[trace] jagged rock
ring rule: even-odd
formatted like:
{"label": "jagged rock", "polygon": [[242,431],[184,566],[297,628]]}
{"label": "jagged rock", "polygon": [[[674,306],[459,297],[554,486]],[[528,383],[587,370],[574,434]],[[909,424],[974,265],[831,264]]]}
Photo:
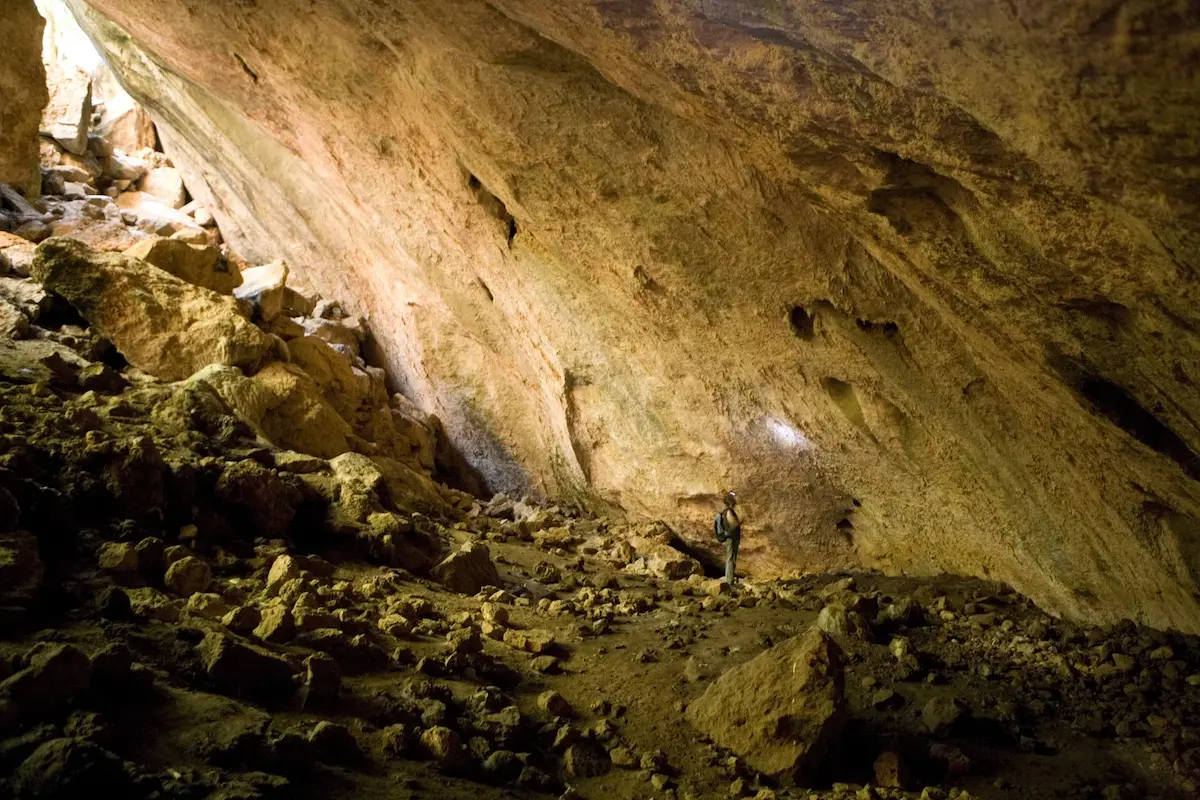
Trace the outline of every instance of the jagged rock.
{"label": "jagged rock", "polygon": [[501,580],[485,544],[470,541],[433,568],[432,575],[449,589],[465,594],[474,594],[485,586],[501,586]]}
{"label": "jagged rock", "polygon": [[38,646],[29,658],[29,666],[0,682],[0,732],[21,720],[36,719],[61,706],[74,696],[87,690],[91,681],[91,662],[82,651],[72,645],[47,644]]}
{"label": "jagged rock", "polygon": [[574,716],[574,710],[569,702],[557,692],[552,690],[549,690],[539,695],[537,699],[537,707],[551,716],[567,718]]}
{"label": "jagged rock", "polygon": [[197,647],[202,665],[211,679],[215,681],[223,690],[252,699],[270,699],[285,696],[292,691],[291,679],[295,672],[294,668],[286,661],[260,648],[239,642],[226,634],[218,632],[209,632]]}
{"label": "jagged rock", "polygon": [[193,230],[202,231],[193,219],[166,205],[153,196],[143,192],[127,191],[122,193],[115,199],[122,215],[122,219],[135,226],[138,231],[149,234],[169,237],[182,230]]}
{"label": "jagged rock", "polygon": [[86,796],[107,797],[128,797],[133,791],[133,782],[121,759],[98,745],[81,739],[59,738],[40,745],[18,768],[13,780],[14,800],[72,800]]}
{"label": "jagged rock", "polygon": [[353,766],[362,760],[362,752],[355,738],[345,726],[327,721],[320,721],[309,734],[309,741],[312,746],[312,751],[317,760],[334,765]]}
{"label": "jagged rock", "polygon": [[[40,558],[36,536],[23,531],[0,532],[0,605],[14,604],[25,606],[34,599],[41,587],[45,569]],[[4,496],[12,497],[0,488],[0,531],[5,528]],[[15,526],[15,520],[6,524]]]}
{"label": "jagged rock", "polygon": [[95,133],[109,143],[111,147],[129,153],[134,153],[146,148],[155,149],[157,138],[154,123],[148,112],[140,105],[134,102],[126,96],[119,101],[107,96],[100,123],[95,129]]}
{"label": "jagged rock", "polygon": [[868,642],[874,642],[874,637],[869,623],[864,615],[848,608],[840,603],[831,603],[822,608],[816,623],[817,627],[836,638],[843,639],[856,639]]}
{"label": "jagged rock", "polygon": [[927,729],[932,733],[943,734],[949,731],[966,714],[966,709],[962,702],[954,698],[943,697],[939,696],[929,700],[922,710],[922,721]]}
{"label": "jagged rock", "polygon": [[138,191],[151,195],[168,207],[176,210],[184,207],[187,202],[187,192],[181,175],[177,169],[163,167],[149,170],[137,183]]}
{"label": "jagged rock", "polygon": [[305,659],[305,678],[302,701],[305,708],[326,706],[337,700],[341,686],[341,671],[335,659],[323,653],[316,653]]}
{"label": "jagged rock", "polygon": [[221,624],[236,633],[247,635],[253,632],[261,622],[261,614],[257,608],[246,606],[240,606],[229,611],[221,620]]}
{"label": "jagged rock", "polygon": [[127,591],[133,613],[137,616],[145,619],[168,623],[177,623],[182,615],[179,605],[166,595],[151,587],[141,587]]}
{"label": "jagged rock", "polygon": [[143,178],[150,171],[150,165],[141,159],[128,155],[124,152],[115,151],[110,156],[106,157],[102,164],[103,175],[113,180],[135,182]]}
{"label": "jagged rock", "polygon": [[65,62],[59,62],[49,68],[47,77],[50,90],[50,99],[43,112],[40,131],[42,135],[53,139],[67,151],[80,157],[88,154],[88,138],[92,114],[92,94],[91,77],[86,72]]}
{"label": "jagged rock", "polygon": [[199,558],[189,556],[176,561],[169,566],[164,577],[164,583],[169,590],[182,597],[189,597],[196,593],[205,591],[212,582],[212,572],[208,564]]}
{"label": "jagged rock", "polygon": [[593,778],[606,774],[611,768],[612,763],[608,753],[596,743],[590,742],[579,742],[568,747],[564,754],[564,767],[568,775],[577,778]]}
{"label": "jagged rock", "polygon": [[256,318],[267,323],[282,313],[286,289],[286,282],[289,271],[286,262],[280,260],[263,266],[242,270],[243,283],[234,291],[235,297],[242,301],[250,303],[254,309]]}
{"label": "jagged rock", "polygon": [[249,458],[227,466],[218,480],[215,489],[215,496],[218,501],[241,511],[253,527],[267,537],[278,538],[287,534],[296,512],[296,506],[303,495],[296,478],[283,475],[264,467]]}
{"label": "jagged rock", "polygon": [[211,366],[190,377],[189,383],[202,383],[211,386],[236,415],[274,444],[318,458],[333,458],[350,450],[346,438],[351,432],[349,426],[323,398],[317,386],[308,375],[294,365],[274,361],[256,373],[253,378],[247,378],[236,369]]}
{"label": "jagged rock", "polygon": [[687,707],[686,720],[721,746],[729,748],[754,769],[774,778],[800,780],[812,773],[840,733],[846,717],[842,653],[836,643],[820,630],[813,628],[766,651],[747,662],[724,672],[701,697]]}
{"label": "jagged rock", "polygon": [[281,644],[290,641],[295,634],[295,626],[291,611],[287,606],[275,605],[262,609],[260,622],[253,634],[262,641],[275,644]]}
{"label": "jagged rock", "polygon": [[443,726],[434,726],[423,731],[420,738],[421,743],[430,756],[446,768],[455,769],[465,764],[467,756],[459,736],[455,731]]}
{"label": "jagged rock", "polygon": [[35,258],[34,274],[48,289],[66,298],[105,338],[109,339],[134,366],[164,380],[182,380],[208,364],[256,366],[273,347],[272,340],[240,316],[235,301],[192,285],[135,259],[97,252],[75,241],[55,239],[41,245]]}
{"label": "jagged rock", "polygon": [[32,265],[36,250],[36,245],[20,237],[0,231],[0,267],[4,267],[19,277],[26,278],[31,275]]}
{"label": "jagged rock", "polygon": [[190,613],[203,618],[216,621],[220,620],[230,613],[229,604],[218,594],[201,592],[192,595],[186,604],[185,610]]}
{"label": "jagged rock", "polygon": [[48,340],[26,340],[14,341],[0,338],[0,378],[15,383],[45,383],[53,386],[70,389],[76,387],[78,372],[89,364],[67,347]]}
{"label": "jagged rock", "polygon": [[160,268],[189,283],[209,289],[229,296],[243,281],[236,265],[224,257],[219,248],[210,246],[193,246],[177,240],[156,236],[141,241],[126,251],[125,255],[140,259]]}
{"label": "jagged rock", "polygon": [[97,559],[97,564],[100,569],[126,577],[137,574],[139,570],[139,560],[137,551],[134,545],[127,543],[107,542],[100,547]]}

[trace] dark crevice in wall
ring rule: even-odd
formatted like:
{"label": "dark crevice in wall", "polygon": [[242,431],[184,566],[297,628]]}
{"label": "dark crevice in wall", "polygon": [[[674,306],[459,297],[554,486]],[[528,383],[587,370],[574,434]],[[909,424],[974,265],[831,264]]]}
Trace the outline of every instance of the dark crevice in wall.
{"label": "dark crevice in wall", "polygon": [[1114,381],[1104,377],[1093,367],[1065,354],[1051,350],[1048,355],[1048,363],[1063,379],[1090,412],[1107,420],[1135,439],[1178,464],[1190,478],[1200,482],[1200,457],[1183,438],[1138,401],[1129,390]]}
{"label": "dark crevice in wall", "polygon": [[789,313],[789,325],[794,335],[805,341],[811,341],[814,337],[814,318],[803,306],[794,306]]}
{"label": "dark crevice in wall", "polygon": [[260,81],[258,73],[252,69],[246,61],[240,54],[234,53],[234,57],[238,62],[244,72],[250,77],[253,82],[257,84]]}
{"label": "dark crevice in wall", "polygon": [[1184,440],[1150,412],[1144,408],[1121,386],[1100,376],[1084,373],[1079,378],[1077,389],[1093,410],[1147,446],[1175,461],[1194,480],[1200,481],[1200,456],[1193,452]]}
{"label": "dark crevice in wall", "polygon": [[468,177],[467,187],[473,194],[476,200],[488,214],[503,224],[507,243],[510,248],[518,232],[518,224],[514,217],[509,213],[505,203],[483,185],[481,181],[471,173]]}
{"label": "dark crevice in wall", "polygon": [[899,328],[898,324],[889,321],[881,322],[876,322],[857,317],[856,322],[857,327],[866,334],[879,334],[889,338],[894,336],[899,333]]}

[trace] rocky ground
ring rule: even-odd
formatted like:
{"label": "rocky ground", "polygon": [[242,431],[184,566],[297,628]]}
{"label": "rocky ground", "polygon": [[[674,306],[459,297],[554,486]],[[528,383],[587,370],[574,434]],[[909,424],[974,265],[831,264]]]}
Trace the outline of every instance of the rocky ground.
{"label": "rocky ground", "polygon": [[506,497],[478,498],[445,485],[460,474],[434,420],[386,389],[386,375],[363,361],[364,326],[337,306],[289,287],[286,263],[250,266],[225,249],[203,208],[163,219],[120,205],[134,179],[112,177],[129,160],[100,142],[90,145],[100,175],[47,167],[47,177],[91,179],[32,204],[6,190],[8,235],[0,233],[0,793],[13,798],[77,798],[85,793],[132,798],[463,797],[1127,798],[1195,796],[1200,784],[1200,640],[1125,624],[1102,630],[1051,619],[1006,587],[966,579],[823,575],[790,582],[746,583],[734,594],[713,577],[715,566],[660,523],[639,524]]}

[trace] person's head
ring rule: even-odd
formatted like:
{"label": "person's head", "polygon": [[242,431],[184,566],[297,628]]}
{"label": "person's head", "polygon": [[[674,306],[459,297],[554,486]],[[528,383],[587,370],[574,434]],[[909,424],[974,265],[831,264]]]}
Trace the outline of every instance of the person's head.
{"label": "person's head", "polygon": [[737,502],[736,493],[731,490],[725,497],[724,503],[726,508],[731,509],[735,507]]}

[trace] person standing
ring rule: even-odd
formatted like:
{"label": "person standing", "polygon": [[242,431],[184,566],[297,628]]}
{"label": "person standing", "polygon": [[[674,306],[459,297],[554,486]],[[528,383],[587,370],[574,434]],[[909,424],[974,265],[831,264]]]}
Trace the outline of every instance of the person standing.
{"label": "person standing", "polygon": [[726,551],[726,560],[725,583],[732,588],[736,585],[736,566],[738,550],[740,543],[741,521],[736,509],[737,498],[735,492],[731,491],[725,497],[723,510],[717,515],[714,521],[714,529],[718,541],[724,543]]}

